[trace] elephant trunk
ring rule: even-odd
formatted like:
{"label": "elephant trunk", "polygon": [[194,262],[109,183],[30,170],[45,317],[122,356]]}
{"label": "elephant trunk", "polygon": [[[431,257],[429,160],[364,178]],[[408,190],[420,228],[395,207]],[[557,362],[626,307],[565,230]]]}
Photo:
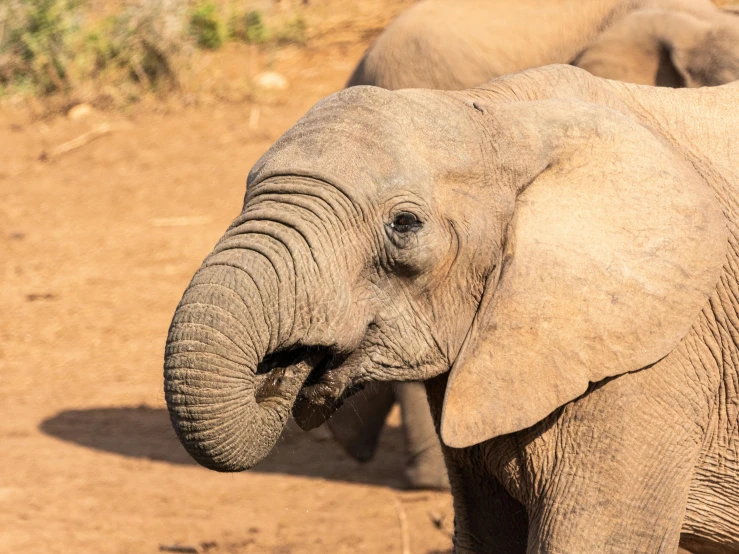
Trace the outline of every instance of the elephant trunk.
{"label": "elephant trunk", "polygon": [[[227,235],[194,276],[174,315],[167,339],[164,370],[166,400],[174,428],[187,451],[203,466],[220,471],[240,471],[253,466],[268,454],[279,437],[302,385],[317,362],[311,359],[317,355],[306,349],[302,355],[289,347],[294,328],[295,286],[284,275],[285,264],[275,258],[274,251],[266,253],[254,247],[244,247],[245,237]],[[290,352],[290,365],[281,365],[279,352]]]}

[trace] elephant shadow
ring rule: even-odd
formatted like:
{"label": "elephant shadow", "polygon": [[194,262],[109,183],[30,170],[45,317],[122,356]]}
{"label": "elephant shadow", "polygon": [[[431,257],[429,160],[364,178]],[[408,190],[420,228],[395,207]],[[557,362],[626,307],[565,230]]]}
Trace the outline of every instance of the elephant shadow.
{"label": "elephant shadow", "polygon": [[[196,465],[180,444],[172,428],[167,409],[144,406],[64,410],[43,421],[39,427],[41,431],[51,436],[86,447],[130,457],[181,465]],[[386,426],[375,457],[367,463],[358,463],[343,452],[340,446],[324,433],[306,433],[290,422],[270,455],[250,471],[254,472],[288,474],[396,488],[403,488],[404,444],[401,428],[390,425]]]}

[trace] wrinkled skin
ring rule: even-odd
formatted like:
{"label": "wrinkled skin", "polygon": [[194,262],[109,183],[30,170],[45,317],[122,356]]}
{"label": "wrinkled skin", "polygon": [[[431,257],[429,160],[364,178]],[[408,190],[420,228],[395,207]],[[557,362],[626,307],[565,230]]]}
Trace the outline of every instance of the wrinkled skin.
{"label": "wrinkled skin", "polygon": [[732,134],[739,124],[739,84],[694,91],[659,89],[601,80],[570,66],[551,66],[503,78],[468,92],[389,91],[368,87],[345,90],[319,103],[267,152],[250,173],[244,208],[193,279],[174,315],[165,354],[165,393],[173,424],[185,448],[204,466],[220,471],[239,471],[255,465],[269,453],[291,412],[304,428],[320,424],[346,395],[372,382],[425,380],[433,417],[441,433],[455,507],[455,548],[458,553],[676,552],[679,542],[694,552],[739,552],[739,381],[737,251],[739,145]]}
{"label": "wrinkled skin", "polygon": [[574,0],[556,1],[517,0],[425,0],[408,9],[389,25],[365,54],[347,85],[373,85],[390,89],[423,88],[458,90],[473,87],[509,73],[553,63],[574,63],[599,76],[631,82],[669,86],[692,86],[719,85],[736,79],[739,56],[737,49],[738,17],[733,11],[719,9],[708,0]]}
{"label": "wrinkled skin", "polygon": [[[366,54],[347,85],[373,85],[390,89],[409,88],[458,89],[472,87],[504,74],[551,63],[572,63],[600,77],[641,84],[675,87],[717,86],[739,79],[739,13],[717,9],[709,0],[685,0],[541,2],[519,2],[426,0],[409,9],[390,25]],[[419,386],[397,384],[408,453],[407,484],[415,488],[446,488],[446,482],[435,437],[436,431],[425,404],[425,395]],[[389,406],[387,399],[392,393],[393,385],[374,387],[361,396],[349,399],[327,424],[338,441],[354,459],[363,461],[373,457]]]}

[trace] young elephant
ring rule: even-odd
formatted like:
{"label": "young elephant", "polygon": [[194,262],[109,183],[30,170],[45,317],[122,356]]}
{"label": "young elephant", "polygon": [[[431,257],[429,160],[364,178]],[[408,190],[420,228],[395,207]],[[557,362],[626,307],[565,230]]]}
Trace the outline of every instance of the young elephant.
{"label": "young elephant", "polygon": [[261,461],[275,444],[290,413],[305,429],[320,424],[348,393],[377,381],[425,380],[434,419],[439,426],[454,497],[456,553],[675,552],[679,543],[698,551],[739,552],[739,256],[736,236],[739,206],[738,84],[696,90],[643,87],[599,79],[571,66],[550,66],[506,77],[469,91],[387,90],[366,86],[342,91],[317,104],[263,156],[250,173],[244,209],[197,271],[173,317],[165,354],[165,393],[173,424],[185,448],[204,466],[220,471],[241,471]]}
{"label": "young elephant", "polygon": [[[549,63],[573,63],[599,76],[630,82],[674,87],[718,85],[739,79],[739,14],[717,9],[709,0],[648,0],[632,1],[598,0],[555,2],[472,0],[426,0],[411,7],[388,27],[367,52],[349,81],[348,86],[367,84],[391,89],[417,88],[459,89],[478,85],[501,75]],[[448,486],[432,422],[425,404],[425,394],[420,386],[410,383],[375,387],[349,400],[327,423],[333,435],[349,454],[362,461],[372,457],[395,391],[399,398],[408,453],[406,481],[410,487],[444,488]]]}

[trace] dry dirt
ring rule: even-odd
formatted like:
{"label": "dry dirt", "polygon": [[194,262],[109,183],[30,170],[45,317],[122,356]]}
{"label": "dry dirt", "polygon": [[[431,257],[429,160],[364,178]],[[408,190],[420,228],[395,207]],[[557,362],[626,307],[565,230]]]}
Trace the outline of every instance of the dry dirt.
{"label": "dry dirt", "polygon": [[[331,442],[318,442],[302,432],[289,433],[271,457],[253,471],[234,475],[210,472],[193,463],[179,445],[169,425],[162,390],[162,349],[170,317],[191,275],[239,209],[249,168],[274,140],[320,98],[341,88],[377,25],[344,29],[340,40],[326,40],[324,47],[292,48],[244,61],[244,48],[233,48],[212,58],[222,82],[262,69],[268,61],[290,81],[290,90],[252,102],[230,102],[206,96],[190,107],[150,106],[124,114],[96,112],[76,121],[62,115],[33,122],[20,112],[0,114],[0,398],[4,415],[0,420],[0,553],[156,553],[163,546],[186,546],[202,552],[298,554],[356,552],[403,554],[403,535],[412,554],[449,551],[451,540],[431,523],[434,516],[445,516],[444,528],[450,527],[450,499],[447,494],[401,490],[402,444],[397,422],[386,431],[377,459],[363,466],[351,461]],[[58,147],[90,131],[101,136],[79,148],[60,153]],[[392,2],[395,11],[405,2]]]}

